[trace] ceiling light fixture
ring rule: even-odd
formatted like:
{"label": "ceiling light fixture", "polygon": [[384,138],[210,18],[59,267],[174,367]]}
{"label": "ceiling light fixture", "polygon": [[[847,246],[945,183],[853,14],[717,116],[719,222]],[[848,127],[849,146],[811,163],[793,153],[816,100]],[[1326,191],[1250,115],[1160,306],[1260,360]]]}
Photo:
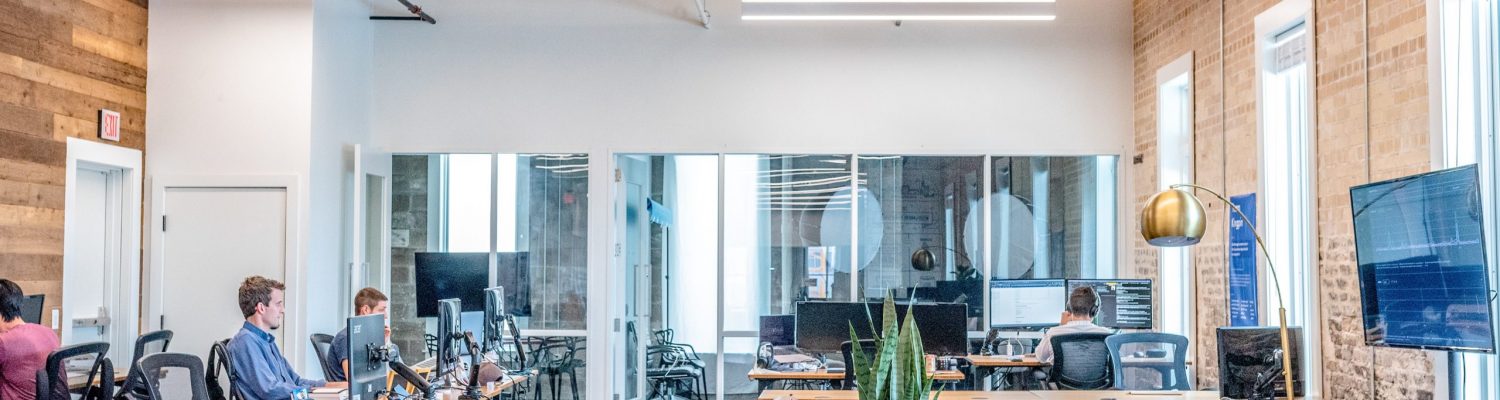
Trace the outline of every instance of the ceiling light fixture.
{"label": "ceiling light fixture", "polygon": [[753,21],[781,20],[786,21],[1049,21],[1055,19],[1055,0],[742,0],[742,20]]}

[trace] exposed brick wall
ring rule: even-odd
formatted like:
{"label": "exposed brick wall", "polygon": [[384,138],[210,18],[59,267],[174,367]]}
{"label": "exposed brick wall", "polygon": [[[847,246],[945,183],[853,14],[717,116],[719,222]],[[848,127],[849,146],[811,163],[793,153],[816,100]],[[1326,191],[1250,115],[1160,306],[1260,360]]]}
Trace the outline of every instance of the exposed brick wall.
{"label": "exposed brick wall", "polygon": [[[1426,35],[1425,3],[1421,0],[1402,0],[1369,4],[1369,110],[1366,114],[1364,2],[1349,0],[1318,0],[1314,6],[1316,137],[1317,272],[1321,306],[1323,395],[1327,398],[1431,398],[1435,382],[1431,359],[1421,352],[1365,347],[1363,342],[1347,189],[1352,185],[1429,170]],[[1156,122],[1156,70],[1189,51],[1193,52],[1195,182],[1234,195],[1258,190],[1254,18],[1277,1],[1215,1],[1137,0],[1134,4],[1135,154],[1142,162],[1131,165],[1133,212],[1157,189]],[[1225,306],[1225,223],[1223,206],[1209,202],[1209,231],[1202,243],[1192,249],[1196,277],[1195,331],[1197,384],[1205,388],[1219,384],[1213,330],[1228,321]],[[1136,275],[1157,276],[1157,250],[1132,236]],[[1371,393],[1372,353],[1382,367],[1374,372],[1380,395]]]}
{"label": "exposed brick wall", "polygon": [[392,214],[392,272],[390,312],[392,320],[392,341],[403,351],[403,356],[409,363],[425,359],[426,348],[424,337],[426,330],[424,322],[417,317],[414,269],[415,263],[415,253],[428,251],[428,197],[430,189],[428,181],[428,155],[397,155],[393,157]]}

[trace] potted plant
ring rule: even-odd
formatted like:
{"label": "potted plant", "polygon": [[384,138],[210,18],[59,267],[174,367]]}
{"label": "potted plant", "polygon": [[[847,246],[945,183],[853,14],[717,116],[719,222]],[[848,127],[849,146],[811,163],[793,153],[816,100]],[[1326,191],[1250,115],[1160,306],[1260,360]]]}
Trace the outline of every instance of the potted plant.
{"label": "potted plant", "polygon": [[[933,377],[927,371],[921,335],[909,304],[905,319],[898,327],[895,304],[892,298],[888,296],[884,301],[882,327],[876,331],[872,321],[871,331],[875,333],[875,354],[866,354],[862,346],[852,346],[852,366],[854,373],[860,400],[928,400],[933,386]],[[851,323],[850,330],[851,342],[858,344],[860,340]]]}

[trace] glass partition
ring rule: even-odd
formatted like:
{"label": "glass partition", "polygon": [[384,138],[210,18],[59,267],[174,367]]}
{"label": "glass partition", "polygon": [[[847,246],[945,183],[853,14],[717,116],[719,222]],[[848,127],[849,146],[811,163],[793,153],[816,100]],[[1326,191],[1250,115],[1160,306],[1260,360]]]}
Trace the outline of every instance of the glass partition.
{"label": "glass partition", "polygon": [[1059,157],[1027,156],[1023,157],[997,156],[992,158],[991,227],[991,277],[996,279],[1067,278],[1113,277],[1116,266],[1116,156],[1065,156]]}

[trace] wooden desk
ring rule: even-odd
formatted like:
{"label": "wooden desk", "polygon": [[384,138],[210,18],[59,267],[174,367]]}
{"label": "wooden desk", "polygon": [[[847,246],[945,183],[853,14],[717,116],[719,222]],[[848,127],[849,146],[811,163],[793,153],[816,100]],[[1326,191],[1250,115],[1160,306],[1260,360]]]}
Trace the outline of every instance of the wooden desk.
{"label": "wooden desk", "polygon": [[[67,378],[69,390],[78,390],[82,389],[86,383],[87,373],[68,373]],[[114,379],[117,390],[119,386],[124,383],[128,376],[128,371],[117,371]],[[96,380],[95,385],[100,384]]]}
{"label": "wooden desk", "polygon": [[1010,356],[993,356],[971,355],[966,357],[975,367],[996,368],[1019,367],[1045,367],[1050,366],[1050,363],[1041,361],[1032,356],[1025,357],[1018,361],[1013,361]]}
{"label": "wooden desk", "polygon": [[[1112,398],[1122,400],[1219,400],[1219,393],[1215,391],[1187,391],[1173,392],[1151,391],[944,391],[935,395],[935,400],[1096,400],[1106,398]],[[807,390],[766,390],[759,395],[758,400],[774,400],[790,398],[800,400],[858,400],[858,393],[851,390],[833,390],[829,391]]]}
{"label": "wooden desk", "polygon": [[[493,388],[482,386],[480,391],[483,398],[490,399],[497,398],[507,390],[514,388],[515,386],[528,380],[531,376],[524,374],[520,375],[510,375],[509,378],[496,383]],[[459,389],[443,389],[438,391],[435,394],[437,398],[444,398],[448,395],[456,399],[463,391]]]}
{"label": "wooden desk", "polygon": [[[828,372],[823,369],[812,371],[776,371],[757,368],[749,371],[749,378],[753,380],[842,380],[845,376],[845,372]],[[966,377],[961,371],[953,370],[939,370],[934,373],[933,379],[939,381],[955,381],[962,380]]]}

